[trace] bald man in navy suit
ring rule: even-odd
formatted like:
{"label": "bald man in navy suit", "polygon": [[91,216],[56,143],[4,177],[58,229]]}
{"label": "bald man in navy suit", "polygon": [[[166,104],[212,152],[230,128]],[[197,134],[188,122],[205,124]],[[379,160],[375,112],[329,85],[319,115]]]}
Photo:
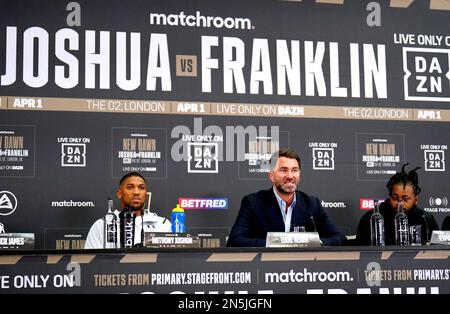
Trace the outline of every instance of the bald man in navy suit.
{"label": "bald man in navy suit", "polygon": [[328,246],[345,244],[346,240],[345,236],[337,230],[322,207],[319,199],[296,190],[300,181],[301,165],[300,158],[297,153],[289,149],[283,149],[273,154],[271,161],[271,168],[269,174],[269,178],[273,185],[270,189],[257,192],[244,197],[236,220],[231,230],[227,243],[228,247],[265,247],[267,232],[287,232],[292,231],[293,226],[304,226],[307,232],[318,232],[322,245]]}

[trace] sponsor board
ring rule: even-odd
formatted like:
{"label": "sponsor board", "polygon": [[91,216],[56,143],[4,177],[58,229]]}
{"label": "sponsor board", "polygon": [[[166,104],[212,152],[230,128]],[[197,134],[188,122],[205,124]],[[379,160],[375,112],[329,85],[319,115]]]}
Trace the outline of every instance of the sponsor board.
{"label": "sponsor board", "polygon": [[[372,210],[374,207],[374,198],[360,198],[360,210]],[[377,199],[380,204],[385,201],[385,199],[379,198]]]}
{"label": "sponsor board", "polygon": [[357,178],[358,180],[381,181],[385,181],[395,174],[400,167],[405,161],[405,142],[403,134],[382,134],[360,133],[356,133]]}
{"label": "sponsor board", "polygon": [[61,146],[61,167],[86,167],[86,144],[74,144],[63,143]]}
{"label": "sponsor board", "polygon": [[193,143],[188,143],[188,152],[187,173],[219,173],[218,148],[218,143],[201,143],[195,142]]}
{"label": "sponsor board", "polygon": [[[446,102],[450,101],[450,49],[424,48],[403,47],[403,63],[405,94],[405,100],[420,101],[431,101]],[[443,36],[439,36],[441,40]]]}
{"label": "sponsor board", "polygon": [[289,132],[283,131],[279,131],[279,127],[272,126],[269,130],[262,127],[258,128],[259,133],[254,138],[248,137],[245,142],[245,151],[244,160],[238,162],[238,176],[240,180],[245,179],[257,179],[266,180],[270,169],[270,160],[273,154],[281,148],[289,147]]}
{"label": "sponsor board", "polygon": [[309,147],[312,148],[313,170],[335,170],[335,150],[338,146],[338,143],[322,142],[309,142]]}
{"label": "sponsor board", "polygon": [[187,209],[228,209],[228,198],[180,198],[179,197],[178,202],[182,208]]}
{"label": "sponsor board", "polygon": [[95,203],[91,201],[86,201],[76,200],[78,201],[72,200],[65,200],[61,201],[51,201],[51,207],[62,208],[93,208],[95,207]]}
{"label": "sponsor board", "polygon": [[0,233],[0,249],[14,249],[31,250],[35,248],[35,233]]}
{"label": "sponsor board", "polygon": [[35,173],[35,126],[19,125],[0,125],[0,177],[34,177]]}
{"label": "sponsor board", "polygon": [[419,149],[423,151],[423,156],[425,171],[430,172],[444,172],[446,169],[446,158],[445,154],[448,148],[448,145],[438,144],[421,144]]}
{"label": "sponsor board", "polygon": [[[187,173],[219,173],[219,162],[226,161],[239,161],[239,176],[243,178],[260,178],[263,174],[268,172],[268,162],[272,153],[280,147],[280,134],[278,126],[270,126],[272,127],[250,125],[246,126],[236,125],[227,125],[223,127],[216,125],[209,125],[203,127],[203,118],[194,118],[194,125],[192,129],[185,125],[178,125],[173,128],[171,133],[171,137],[178,140],[172,145],[171,156],[174,162],[187,161]],[[284,144],[289,145],[288,132],[280,132],[287,135],[283,140]]]}
{"label": "sponsor board", "polygon": [[447,196],[441,196],[430,196],[427,201],[429,201],[426,203],[428,203],[426,207],[424,207],[424,210],[431,213],[450,213],[449,202],[449,198],[448,200]]}
{"label": "sponsor board", "polygon": [[370,250],[322,252],[311,250],[307,252],[291,252],[283,251],[210,253],[202,251],[196,252],[185,252],[174,254],[167,251],[156,253],[110,252],[110,254],[80,254],[52,255],[36,254],[24,257],[20,255],[12,259],[13,263],[4,263],[0,284],[3,293],[23,292],[62,293],[146,293],[165,294],[169,293],[186,294],[281,294],[285,293],[312,294],[448,294],[450,274],[447,250],[417,249],[406,249],[401,251],[381,252]]}
{"label": "sponsor board", "polygon": [[347,206],[345,202],[341,201],[330,201],[322,200],[321,202],[321,206],[324,208],[347,208]]}
{"label": "sponsor board", "polygon": [[10,215],[17,209],[18,203],[17,197],[11,192],[9,191],[0,191],[0,215],[2,216],[6,216]]}
{"label": "sponsor board", "polygon": [[91,143],[91,139],[82,137],[58,137],[57,139],[58,143],[61,143],[61,167],[86,167],[87,161],[87,144]]}
{"label": "sponsor board", "polygon": [[87,228],[44,228],[44,248],[54,250],[84,249],[85,242],[89,229]]}
{"label": "sponsor board", "polygon": [[125,173],[136,171],[140,173],[145,177],[158,178],[167,178],[167,142],[166,129],[146,128],[130,128],[114,127],[112,130],[112,170],[113,178],[121,178]]}

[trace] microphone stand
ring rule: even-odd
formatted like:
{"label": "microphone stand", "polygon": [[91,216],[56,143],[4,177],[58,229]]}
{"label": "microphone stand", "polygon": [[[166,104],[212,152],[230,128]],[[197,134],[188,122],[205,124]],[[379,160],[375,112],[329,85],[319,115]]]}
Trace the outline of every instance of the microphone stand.
{"label": "microphone stand", "polygon": [[429,236],[429,230],[428,223],[427,223],[425,215],[423,213],[422,217],[425,223],[426,233],[426,243],[428,243],[430,241]]}

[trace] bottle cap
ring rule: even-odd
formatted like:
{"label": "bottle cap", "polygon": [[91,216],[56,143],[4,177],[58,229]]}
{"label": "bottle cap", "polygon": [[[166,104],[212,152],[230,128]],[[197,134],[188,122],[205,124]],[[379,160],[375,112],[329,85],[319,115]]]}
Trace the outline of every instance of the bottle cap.
{"label": "bottle cap", "polygon": [[179,206],[179,204],[176,204],[176,207],[172,209],[172,212],[184,212],[184,209]]}

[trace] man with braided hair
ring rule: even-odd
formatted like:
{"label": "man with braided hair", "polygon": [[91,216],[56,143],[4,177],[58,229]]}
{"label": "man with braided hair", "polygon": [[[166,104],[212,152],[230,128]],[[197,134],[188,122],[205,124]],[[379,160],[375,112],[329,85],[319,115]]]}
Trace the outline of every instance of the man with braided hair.
{"label": "man with braided hair", "polygon": [[[425,244],[430,238],[433,230],[439,230],[438,224],[432,214],[425,211],[417,206],[421,189],[418,184],[418,175],[416,171],[421,167],[417,167],[406,173],[405,168],[409,163],[402,166],[401,172],[398,172],[390,178],[386,186],[389,192],[389,196],[380,206],[380,212],[384,219],[385,229],[385,245],[395,245],[395,227],[394,218],[397,213],[397,208],[399,201],[403,202],[405,212],[408,218],[409,225],[422,225],[422,244]],[[362,216],[358,226],[356,242],[360,245],[371,245],[370,222],[370,218],[373,211],[371,210]]]}

